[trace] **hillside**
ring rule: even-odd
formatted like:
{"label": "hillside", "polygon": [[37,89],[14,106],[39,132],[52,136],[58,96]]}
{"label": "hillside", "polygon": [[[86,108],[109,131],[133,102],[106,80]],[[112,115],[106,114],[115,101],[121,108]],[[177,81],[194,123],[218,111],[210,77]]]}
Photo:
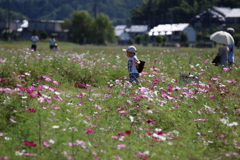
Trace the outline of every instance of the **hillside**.
{"label": "hillside", "polygon": [[10,15],[11,19],[21,19],[42,20],[40,19],[49,20],[61,20],[65,18],[71,18],[71,13],[78,10],[86,10],[93,16],[98,13],[103,13],[109,16],[114,24],[122,24],[126,23],[127,18],[131,17],[130,11],[142,3],[142,0],[113,0],[87,0],[89,1],[83,0],[56,0],[52,1],[46,0],[11,0],[9,5],[9,0],[0,0],[0,20],[6,19],[8,16],[8,8],[10,8]]}

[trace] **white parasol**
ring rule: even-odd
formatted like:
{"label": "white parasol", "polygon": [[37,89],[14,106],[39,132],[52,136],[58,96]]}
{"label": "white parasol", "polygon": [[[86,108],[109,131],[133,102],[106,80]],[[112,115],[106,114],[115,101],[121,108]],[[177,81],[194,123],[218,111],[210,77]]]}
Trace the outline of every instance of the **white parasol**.
{"label": "white parasol", "polygon": [[228,45],[230,44],[234,44],[234,40],[232,36],[228,32],[222,31],[218,31],[210,35],[210,40],[211,40],[219,44],[224,44]]}

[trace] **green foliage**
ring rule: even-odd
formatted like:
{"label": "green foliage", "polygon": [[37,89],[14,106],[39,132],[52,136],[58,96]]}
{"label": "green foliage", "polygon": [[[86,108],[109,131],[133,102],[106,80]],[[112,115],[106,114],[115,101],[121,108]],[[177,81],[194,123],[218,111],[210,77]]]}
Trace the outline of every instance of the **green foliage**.
{"label": "green foliage", "polygon": [[[79,45],[68,43],[61,43],[61,51],[57,52],[49,51],[47,43],[39,43],[39,50],[33,52],[24,47],[27,43],[19,42],[15,50],[12,43],[3,42],[0,51],[1,62],[0,69],[0,78],[5,78],[5,81],[1,79],[0,106],[0,158],[9,159],[42,159],[46,160],[55,159],[167,159],[235,159],[239,158],[238,147],[239,136],[237,132],[239,115],[239,62],[239,50],[234,51],[236,63],[230,71],[209,64],[218,48],[208,49],[182,48],[178,49],[145,47],[137,45],[139,59],[145,59],[147,63],[143,73],[140,77],[142,87],[127,84],[127,57],[120,53],[123,46],[95,46]],[[180,84],[179,73],[190,73],[200,75],[200,83]],[[72,50],[65,50],[72,45]],[[74,83],[84,85],[82,87]]]}
{"label": "green foliage", "polygon": [[235,42],[235,46],[240,47],[240,34],[236,33],[238,34],[234,34],[233,37]]}
{"label": "green foliage", "polygon": [[114,40],[115,35],[114,31],[114,27],[113,27],[111,22],[109,16],[108,16],[104,14],[99,14],[94,20],[91,31],[91,39],[94,44],[108,44],[106,43],[111,42],[111,44]]}
{"label": "green foliage", "polygon": [[163,36],[158,35],[157,37],[156,35],[156,43],[157,43],[161,44]]}
{"label": "green foliage", "polygon": [[186,33],[185,32],[181,32],[180,36],[180,40],[181,46],[183,46],[187,47],[188,46],[187,41],[188,43],[188,38]]}
{"label": "green foliage", "polygon": [[134,39],[130,38],[128,41],[128,43],[129,45],[133,45],[134,43]]}
{"label": "green foliage", "polygon": [[73,42],[76,42],[81,44],[86,43],[87,40],[90,36],[90,27],[92,26],[93,20],[93,19],[90,14],[86,11],[77,11],[72,13],[73,18],[72,19],[72,24],[70,32],[72,35],[71,39],[72,39]]}
{"label": "green foliage", "polygon": [[44,40],[47,39],[48,35],[48,34],[46,31],[42,31],[40,34],[40,39]]}
{"label": "green foliage", "polygon": [[104,14],[100,14],[95,18],[91,17],[91,15],[86,11],[79,11],[77,12],[73,12],[73,18],[72,20],[68,19],[65,19],[64,23],[62,25],[63,28],[69,30],[69,35],[72,41],[72,42],[76,42],[80,44],[92,43],[95,44],[102,44],[106,45],[108,43],[112,43],[114,40],[115,36],[114,29],[108,16]]}
{"label": "green foliage", "polygon": [[[130,14],[130,10],[138,5],[142,4],[142,0],[134,0],[136,1],[128,0],[123,1],[121,0],[117,0],[111,1],[113,0],[96,1],[74,0],[69,1],[67,0],[56,0],[52,1],[44,0],[12,0],[10,4],[11,13],[11,17],[15,19],[27,19],[42,20],[42,19],[49,20],[61,20],[67,18],[71,19],[72,17],[71,13],[77,11],[85,10],[89,12],[91,16],[95,17],[96,14],[103,13],[109,16],[111,20],[114,24],[124,24],[126,19],[131,16]],[[8,7],[8,0],[0,0],[0,19],[6,19],[6,10]],[[19,18],[15,17],[18,16]],[[2,8],[2,13],[1,11]]]}
{"label": "green foliage", "polygon": [[197,1],[197,0],[192,1],[188,0],[184,1],[174,0],[169,1],[165,0],[147,0],[149,1],[144,1],[143,4],[138,6],[131,11],[132,15],[131,19],[133,24],[140,24],[144,23],[149,24],[150,27],[153,27],[159,24],[159,20],[161,24],[168,23],[178,23],[189,22],[193,17],[193,16],[206,9],[213,6],[222,6],[227,7],[236,8],[236,6],[240,6],[240,2],[236,0],[229,1],[227,0],[222,1],[222,0],[209,1],[205,0],[201,0]]}
{"label": "green foliage", "polygon": [[141,44],[142,40],[142,36],[141,35],[137,35],[135,38],[135,43],[137,44]]}

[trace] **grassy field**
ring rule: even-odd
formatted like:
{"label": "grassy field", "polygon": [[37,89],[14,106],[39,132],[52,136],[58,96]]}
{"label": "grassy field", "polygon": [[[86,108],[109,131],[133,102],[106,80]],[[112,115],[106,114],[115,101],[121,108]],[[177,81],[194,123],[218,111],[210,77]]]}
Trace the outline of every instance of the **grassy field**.
{"label": "grassy field", "polygon": [[[212,65],[211,62],[218,48],[169,48],[137,46],[139,59],[146,61],[146,65],[140,77],[141,86],[128,83],[128,75],[126,65],[127,59],[122,50],[125,46],[100,46],[80,45],[63,42],[59,42],[60,52],[49,51],[48,42],[39,42],[37,52],[29,50],[31,42],[14,42],[10,43],[0,42],[0,95],[0,160],[15,160],[19,159],[33,160],[37,159],[46,160],[124,160],[145,159],[158,160],[231,160],[240,158],[240,140],[239,136],[240,104],[239,84],[240,70],[240,51],[236,48],[235,55],[236,64],[231,69]],[[180,75],[189,74],[200,78],[193,80],[183,80]]]}

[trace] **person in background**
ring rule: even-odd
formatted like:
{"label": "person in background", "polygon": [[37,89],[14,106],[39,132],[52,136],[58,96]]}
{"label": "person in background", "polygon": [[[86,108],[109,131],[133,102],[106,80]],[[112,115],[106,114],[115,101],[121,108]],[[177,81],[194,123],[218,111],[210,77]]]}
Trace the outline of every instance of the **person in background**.
{"label": "person in background", "polygon": [[59,51],[59,49],[58,44],[55,44],[53,48],[53,51]]}
{"label": "person in background", "polygon": [[51,36],[51,37],[49,41],[50,45],[49,46],[51,51],[53,48],[54,48],[56,40],[55,40],[54,36]]}
{"label": "person in background", "polygon": [[31,49],[35,51],[36,51],[37,47],[37,43],[39,40],[38,35],[37,37],[36,33],[33,33],[32,37],[31,38],[32,46],[31,44]]}
{"label": "person in background", "polygon": [[139,74],[137,68],[137,66],[135,65],[140,64],[140,62],[137,57],[136,54],[137,50],[134,46],[130,46],[126,49],[123,49],[124,52],[126,52],[128,59],[127,68],[128,66],[129,77],[129,81],[130,83],[134,82],[138,84],[139,83],[138,78],[139,78]]}
{"label": "person in background", "polygon": [[[234,61],[234,44],[229,44],[228,46],[229,50],[228,57],[228,66],[232,67],[231,66],[233,65]],[[226,31],[233,36],[235,31],[233,28],[227,28],[227,30]]]}
{"label": "person in background", "polygon": [[228,46],[226,44],[222,44],[222,47],[219,48],[218,54],[220,57],[220,64],[219,62],[220,66],[225,67],[227,67],[228,60],[229,50]]}

